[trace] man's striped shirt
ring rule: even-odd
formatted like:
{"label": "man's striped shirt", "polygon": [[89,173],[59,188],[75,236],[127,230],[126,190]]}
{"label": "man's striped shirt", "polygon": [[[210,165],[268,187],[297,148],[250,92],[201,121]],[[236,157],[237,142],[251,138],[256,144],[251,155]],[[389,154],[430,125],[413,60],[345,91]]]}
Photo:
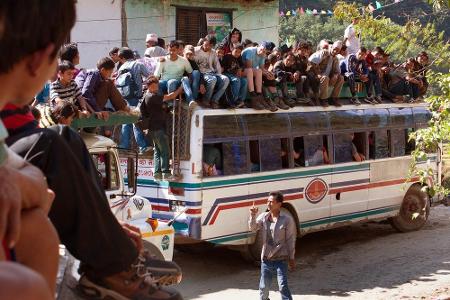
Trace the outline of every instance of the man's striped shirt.
{"label": "man's striped shirt", "polygon": [[50,100],[52,101],[58,98],[69,101],[72,103],[76,103],[76,101],[81,95],[81,89],[79,88],[74,80],[70,80],[72,81],[66,86],[63,86],[59,79],[53,82],[52,83],[50,89]]}

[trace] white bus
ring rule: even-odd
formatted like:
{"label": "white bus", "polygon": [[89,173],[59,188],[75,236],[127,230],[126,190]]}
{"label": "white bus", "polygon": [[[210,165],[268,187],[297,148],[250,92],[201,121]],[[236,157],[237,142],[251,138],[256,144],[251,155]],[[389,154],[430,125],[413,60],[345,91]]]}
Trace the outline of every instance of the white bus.
{"label": "white bus", "polygon": [[[430,112],[425,104],[383,104],[379,105],[344,106],[339,108],[301,107],[273,113],[250,109],[228,110],[195,110],[190,119],[185,150],[181,155],[180,168],[182,178],[178,181],[154,181],[152,175],[152,161],[140,159],[140,168],[143,172],[138,181],[138,192],[151,202],[154,214],[160,219],[170,219],[180,213],[175,223],[176,243],[184,244],[206,242],[238,248],[255,259],[259,259],[261,239],[248,231],[249,208],[254,204],[264,212],[268,193],[275,190],[281,191],[285,196],[283,212],[292,216],[298,225],[298,236],[311,232],[372,220],[389,219],[396,229],[403,232],[420,229],[426,222],[433,199],[421,190],[422,186],[415,177],[411,182],[406,182],[414,143],[409,141],[408,136],[410,132],[427,125],[430,118]],[[440,156],[433,153],[428,160],[419,163],[419,167],[432,167],[434,174],[427,184],[432,184],[439,179]],[[216,176],[204,176],[204,160],[215,160]]]}

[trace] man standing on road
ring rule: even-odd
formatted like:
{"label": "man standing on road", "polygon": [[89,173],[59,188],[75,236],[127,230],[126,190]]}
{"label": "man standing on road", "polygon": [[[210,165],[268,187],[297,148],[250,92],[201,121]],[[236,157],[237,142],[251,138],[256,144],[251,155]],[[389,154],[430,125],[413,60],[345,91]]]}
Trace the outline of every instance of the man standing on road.
{"label": "man standing on road", "polygon": [[263,244],[261,256],[261,275],[259,288],[261,300],[268,300],[269,292],[273,276],[276,275],[278,280],[279,290],[283,300],[292,300],[292,296],[288,286],[287,277],[288,265],[291,270],[295,270],[295,254],[296,228],[294,220],[288,215],[281,214],[281,208],[284,198],[281,192],[270,192],[267,203],[268,211],[261,214],[256,218],[258,212],[258,208],[254,206],[250,209],[249,227],[252,233],[262,229],[263,239]]}

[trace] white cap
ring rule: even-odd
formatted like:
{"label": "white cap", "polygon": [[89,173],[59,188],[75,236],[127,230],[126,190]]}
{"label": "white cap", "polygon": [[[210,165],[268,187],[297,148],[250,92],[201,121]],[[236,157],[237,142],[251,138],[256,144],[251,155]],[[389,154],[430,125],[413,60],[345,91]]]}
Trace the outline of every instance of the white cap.
{"label": "white cap", "polygon": [[335,48],[340,49],[341,49],[343,45],[342,41],[338,40],[336,41],[335,41],[331,47],[333,49],[337,49]]}
{"label": "white cap", "polygon": [[157,34],[153,33],[149,33],[151,34],[147,34],[146,37],[146,42],[147,42],[151,41],[156,42],[158,41],[158,37]]}

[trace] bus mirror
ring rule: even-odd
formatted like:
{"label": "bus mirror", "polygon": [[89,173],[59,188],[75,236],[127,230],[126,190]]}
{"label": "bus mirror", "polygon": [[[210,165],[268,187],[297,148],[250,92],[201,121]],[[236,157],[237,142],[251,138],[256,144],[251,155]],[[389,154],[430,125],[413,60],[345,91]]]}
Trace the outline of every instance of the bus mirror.
{"label": "bus mirror", "polygon": [[127,172],[128,190],[129,192],[134,194],[136,193],[137,183],[137,167],[136,169],[137,160],[131,157],[128,157],[127,160]]}

